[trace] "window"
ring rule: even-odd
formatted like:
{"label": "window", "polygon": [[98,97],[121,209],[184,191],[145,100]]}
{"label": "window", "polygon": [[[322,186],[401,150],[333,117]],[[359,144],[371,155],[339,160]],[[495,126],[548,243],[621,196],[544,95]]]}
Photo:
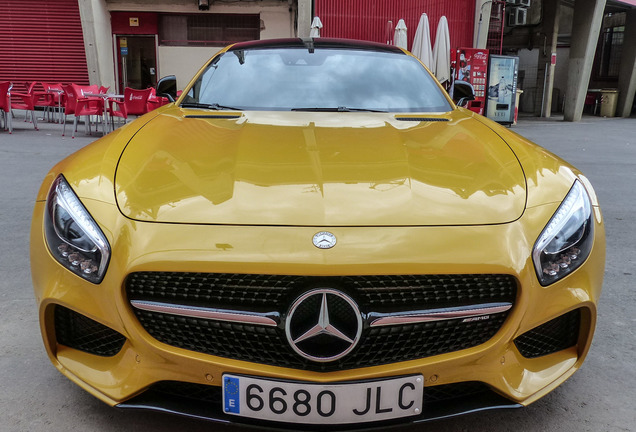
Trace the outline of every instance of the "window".
{"label": "window", "polygon": [[256,14],[196,14],[192,15],[160,15],[159,22],[159,45],[174,46],[223,46],[237,42],[260,39],[260,16]]}
{"label": "window", "polygon": [[623,46],[626,17],[626,13],[622,12],[618,13],[609,13],[605,15],[601,32],[595,56],[593,71],[593,78],[602,86],[612,85],[611,83],[617,80],[619,74],[621,57]]}
{"label": "window", "polygon": [[619,74],[620,62],[623,43],[624,31],[624,26],[612,27],[604,29],[604,31],[601,37],[601,58],[599,76],[603,78],[617,78]]}

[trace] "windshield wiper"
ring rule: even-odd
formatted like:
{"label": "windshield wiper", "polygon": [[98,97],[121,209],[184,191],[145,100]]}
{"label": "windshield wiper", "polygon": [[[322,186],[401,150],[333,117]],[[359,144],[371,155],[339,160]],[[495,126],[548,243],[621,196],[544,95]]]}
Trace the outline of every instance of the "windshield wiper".
{"label": "windshield wiper", "polygon": [[350,107],[340,106],[338,107],[314,107],[296,108],[292,108],[291,111],[321,112],[374,112],[383,113],[388,112],[384,110],[380,110],[361,108],[356,108]]}
{"label": "windshield wiper", "polygon": [[211,104],[207,104],[194,102],[185,102],[180,105],[181,107],[186,108],[195,108],[215,110],[232,110],[241,111],[241,108],[232,107],[228,106],[220,105],[216,103]]}

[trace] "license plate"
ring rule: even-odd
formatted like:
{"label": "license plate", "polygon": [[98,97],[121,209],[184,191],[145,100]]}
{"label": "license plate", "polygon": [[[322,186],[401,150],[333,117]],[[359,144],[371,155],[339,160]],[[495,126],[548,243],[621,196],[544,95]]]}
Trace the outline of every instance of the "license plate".
{"label": "license plate", "polygon": [[245,417],[282,422],[313,424],[341,424],[379,421],[418,415],[421,413],[423,396],[423,375],[416,375],[380,380],[331,384],[323,384],[275,380],[225,374],[223,378],[223,408],[225,413]]}

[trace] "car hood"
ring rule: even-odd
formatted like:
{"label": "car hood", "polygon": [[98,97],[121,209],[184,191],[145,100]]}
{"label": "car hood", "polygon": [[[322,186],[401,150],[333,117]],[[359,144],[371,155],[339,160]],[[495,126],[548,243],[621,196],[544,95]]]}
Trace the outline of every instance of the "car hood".
{"label": "car hood", "polygon": [[411,115],[398,116],[381,113],[322,113],[276,112],[210,113],[173,107],[164,111],[138,131],[123,151],[116,171],[115,184],[117,204],[124,215],[134,220],[173,223],[302,226],[407,226],[496,224],[510,222],[520,217],[525,208],[526,186],[523,171],[515,155],[505,142],[487,126],[458,110],[424,119]]}

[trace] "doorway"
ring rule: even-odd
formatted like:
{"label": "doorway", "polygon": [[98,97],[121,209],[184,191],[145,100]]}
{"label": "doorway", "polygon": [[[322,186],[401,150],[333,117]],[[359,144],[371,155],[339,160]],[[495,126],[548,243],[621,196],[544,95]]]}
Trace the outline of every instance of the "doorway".
{"label": "doorway", "polygon": [[115,35],[116,40],[118,81],[118,91],[121,95],[125,87],[130,87],[136,89],[144,89],[150,87],[155,87],[157,82],[157,41],[155,35],[142,36],[138,35]]}

